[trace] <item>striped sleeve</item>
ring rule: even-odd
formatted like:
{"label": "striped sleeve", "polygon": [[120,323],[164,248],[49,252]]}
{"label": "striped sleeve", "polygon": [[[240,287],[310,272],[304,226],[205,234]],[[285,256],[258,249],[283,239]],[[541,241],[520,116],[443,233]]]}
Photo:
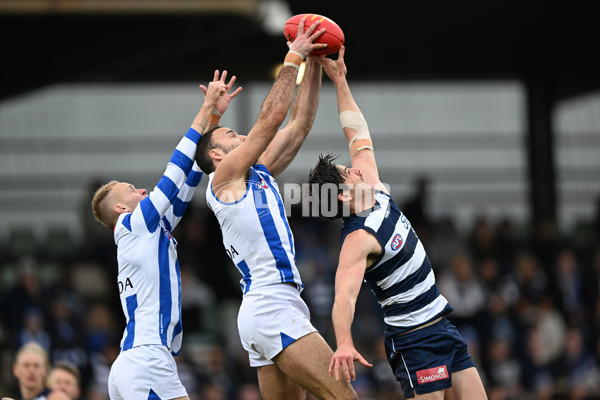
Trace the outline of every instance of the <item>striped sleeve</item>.
{"label": "striped sleeve", "polygon": [[133,212],[130,221],[130,227],[132,232],[141,234],[155,231],[161,219],[165,217],[173,229],[180,219],[188,205],[194,192],[202,177],[202,173],[194,161],[197,144],[201,136],[198,132],[191,128],[178,144],[161,179],[148,197],[141,201],[139,206]]}

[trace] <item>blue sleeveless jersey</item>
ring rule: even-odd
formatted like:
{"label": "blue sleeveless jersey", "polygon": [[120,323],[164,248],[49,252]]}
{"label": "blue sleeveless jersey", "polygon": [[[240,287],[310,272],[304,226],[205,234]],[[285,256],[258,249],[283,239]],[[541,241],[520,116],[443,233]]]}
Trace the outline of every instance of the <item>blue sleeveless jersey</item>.
{"label": "blue sleeveless jersey", "polygon": [[382,308],[386,325],[386,338],[404,332],[454,311],[446,299],[441,295],[435,282],[435,276],[430,262],[421,243],[409,222],[389,195],[383,192],[375,191],[376,204],[372,209],[344,218],[341,234],[343,243],[347,235],[358,229],[363,229],[374,235],[381,245],[382,253],[376,261],[366,269],[364,280],[367,282]]}

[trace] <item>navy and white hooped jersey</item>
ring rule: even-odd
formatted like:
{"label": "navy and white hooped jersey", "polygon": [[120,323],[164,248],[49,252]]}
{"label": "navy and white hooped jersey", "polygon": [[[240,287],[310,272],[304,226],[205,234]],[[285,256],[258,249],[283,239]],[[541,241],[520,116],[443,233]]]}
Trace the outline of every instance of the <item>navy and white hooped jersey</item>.
{"label": "navy and white hooped jersey", "polygon": [[228,254],[242,275],[240,282],[243,294],[258,288],[275,284],[286,283],[295,284],[299,290],[304,289],[295,262],[295,253],[293,236],[288,223],[283,203],[277,183],[264,165],[254,165],[251,169],[244,196],[237,201],[227,202],[227,198],[217,199],[212,186],[214,173],[210,174],[206,194],[207,202],[218,220],[221,228],[224,246]]}
{"label": "navy and white hooped jersey", "polygon": [[447,300],[440,293],[435,282],[435,276],[430,262],[421,243],[408,220],[388,194],[376,190],[375,195],[376,203],[374,207],[358,215],[354,214],[343,219],[342,233],[342,244],[348,234],[358,229],[364,229],[376,237],[382,248],[382,254],[373,264],[366,269],[364,279],[369,285],[382,308],[386,325],[386,337],[405,332],[453,311]]}
{"label": "navy and white hooped jersey", "polygon": [[118,247],[117,255],[118,263],[118,282],[121,302],[127,323],[121,343],[121,351],[142,345],[163,345],[169,348],[173,354],[177,355],[181,347],[182,333],[181,310],[181,285],[180,270],[176,252],[177,241],[170,234],[182,217],[202,176],[202,172],[194,161],[196,146],[201,135],[191,128],[177,146],[162,177],[149,196],[142,200],[132,213],[120,215],[114,231],[115,242]]}

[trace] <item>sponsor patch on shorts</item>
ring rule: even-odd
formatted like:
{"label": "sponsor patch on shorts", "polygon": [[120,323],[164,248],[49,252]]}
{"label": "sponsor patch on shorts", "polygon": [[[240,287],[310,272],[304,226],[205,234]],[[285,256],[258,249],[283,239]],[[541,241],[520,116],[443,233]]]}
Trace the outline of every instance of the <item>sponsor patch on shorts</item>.
{"label": "sponsor patch on shorts", "polygon": [[448,379],[449,377],[446,365],[436,367],[432,368],[418,371],[416,372],[418,384],[424,384],[444,379]]}

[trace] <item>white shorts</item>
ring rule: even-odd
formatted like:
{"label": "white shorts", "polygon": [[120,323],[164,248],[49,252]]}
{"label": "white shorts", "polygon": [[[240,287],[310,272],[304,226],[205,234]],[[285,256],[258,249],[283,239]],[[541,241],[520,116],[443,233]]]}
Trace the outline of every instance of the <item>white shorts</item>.
{"label": "white shorts", "polygon": [[111,400],[128,400],[151,399],[170,400],[188,395],[179,378],[175,361],[169,350],[163,345],[145,345],[135,347],[120,353],[111,368],[108,382],[109,396]]}
{"label": "white shorts", "polygon": [[238,316],[238,329],[243,347],[249,354],[250,367],[256,367],[274,364],[271,359],[296,340],[316,330],[311,323],[309,309],[294,286],[286,284],[281,284],[256,289],[244,295]]}

